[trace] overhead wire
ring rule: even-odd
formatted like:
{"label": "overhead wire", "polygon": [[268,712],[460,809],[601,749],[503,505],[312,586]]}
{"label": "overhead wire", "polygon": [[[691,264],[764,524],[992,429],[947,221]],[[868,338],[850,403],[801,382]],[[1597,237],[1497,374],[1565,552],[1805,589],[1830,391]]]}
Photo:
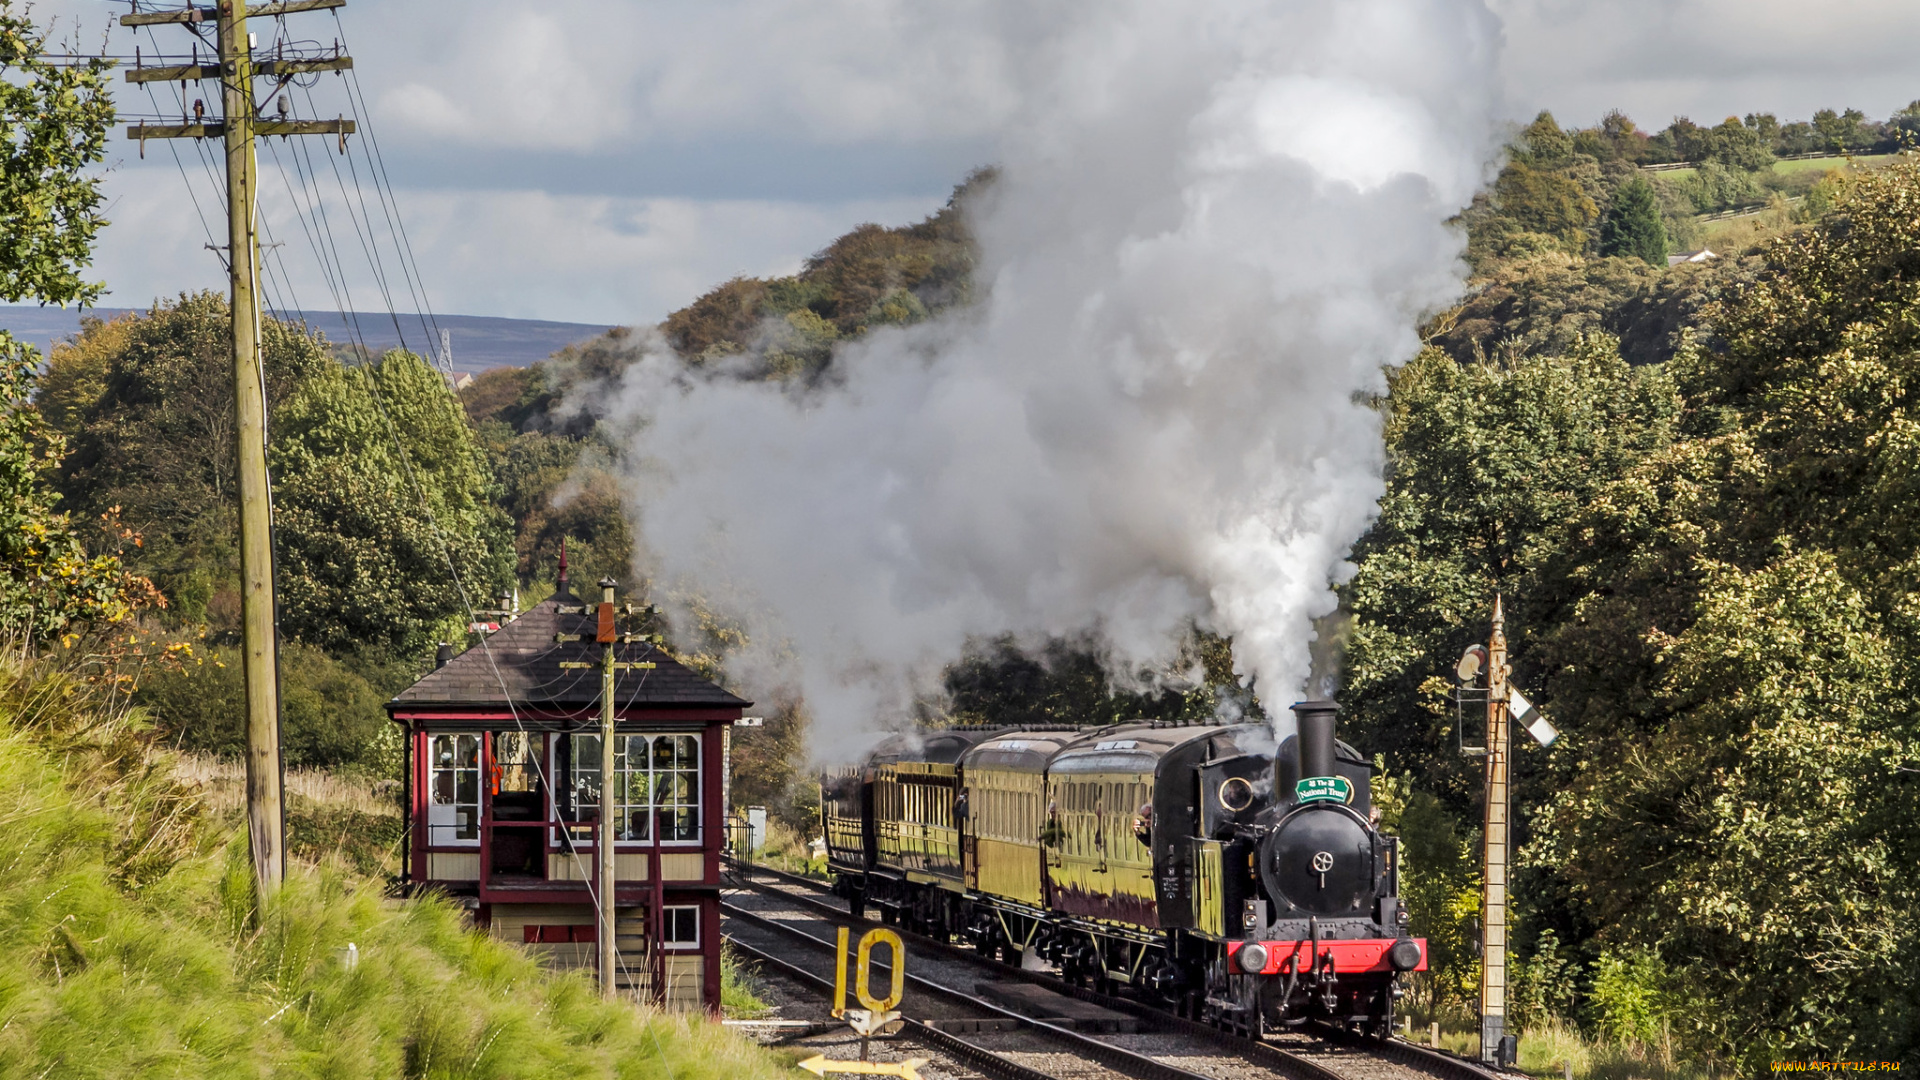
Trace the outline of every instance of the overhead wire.
{"label": "overhead wire", "polygon": [[[293,202],[296,216],[340,313],[365,358],[373,357],[352,302],[349,282],[310,155],[301,141],[290,155],[305,199],[296,196],[292,181],[269,139],[270,152]],[[424,280],[400,216],[385,164],[368,121],[364,95],[355,76],[348,84],[357,124],[367,132],[369,177],[375,188],[403,276],[423,328],[440,329],[425,293]],[[376,371],[369,365],[362,365],[372,398],[436,542],[457,597],[471,625],[478,621],[476,611],[447,539],[385,399]],[[407,347],[385,266],[379,256],[378,238],[357,170],[349,154],[347,158],[360,211],[357,215],[337,162],[330,162],[343,203],[403,349]],[[282,295],[281,312],[301,311],[292,289],[291,277],[266,220],[255,215],[280,270],[276,276],[264,258],[257,263],[268,289]],[[486,634],[480,634],[480,647],[518,733],[533,744],[520,705],[508,685]],[[611,815],[614,778],[600,777],[599,816],[608,841],[600,858],[617,858]],[[168,145],[212,247],[219,246],[171,138]],[[661,841],[659,810],[653,782],[646,789],[647,830],[656,851]],[[551,803],[558,789],[541,753],[530,754],[535,773]],[[587,891],[598,920],[605,920],[616,898],[600,896],[597,878]],[[570,835],[564,847],[584,880],[589,869]],[[636,680],[625,706],[631,708],[649,679],[644,669]],[[633,974],[616,945],[613,955],[629,986],[634,986]],[[217,190],[224,187],[202,152],[202,161]],[[157,117],[165,118],[149,85],[147,89]],[[663,935],[663,927],[653,926],[650,939]],[[651,987],[655,995],[667,992],[663,983]],[[310,87],[302,86],[310,105],[314,105]],[[584,675],[570,681],[567,691],[579,685]],[[649,964],[654,961],[653,942],[649,940]]]}

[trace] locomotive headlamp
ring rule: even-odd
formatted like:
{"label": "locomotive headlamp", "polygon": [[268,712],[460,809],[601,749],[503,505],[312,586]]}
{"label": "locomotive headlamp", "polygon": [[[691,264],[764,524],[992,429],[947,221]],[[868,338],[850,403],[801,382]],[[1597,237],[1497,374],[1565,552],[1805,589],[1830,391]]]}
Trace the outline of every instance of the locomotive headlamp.
{"label": "locomotive headlamp", "polygon": [[1255,943],[1249,943],[1242,946],[1235,955],[1241,971],[1251,974],[1257,974],[1264,971],[1270,958],[1266,946]]}

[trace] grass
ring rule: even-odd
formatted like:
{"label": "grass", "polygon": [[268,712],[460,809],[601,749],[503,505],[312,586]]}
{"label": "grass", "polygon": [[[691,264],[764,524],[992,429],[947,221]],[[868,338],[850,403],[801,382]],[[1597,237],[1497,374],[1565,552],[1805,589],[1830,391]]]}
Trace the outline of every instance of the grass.
{"label": "grass", "polygon": [[[1777,174],[1786,175],[1809,171],[1826,171],[1845,167],[1850,162],[1845,156],[1772,162],[1771,170]],[[1890,163],[1898,158],[1899,154],[1877,154],[1873,155],[1857,155],[1849,160],[1858,167],[1871,168]],[[1658,171],[1659,176],[1678,179],[1696,174],[1698,170],[1693,168]]]}
{"label": "grass", "polygon": [[[288,796],[303,799],[333,809],[347,809],[367,815],[400,817],[398,782],[368,779],[316,769],[295,768],[285,771],[285,790]],[[183,782],[197,785],[203,793],[205,805],[214,810],[242,810],[245,798],[245,774],[243,761],[202,754],[183,754],[173,764],[174,775]]]}
{"label": "grass", "polygon": [[729,1019],[758,1019],[773,1013],[773,1007],[759,997],[753,978],[743,969],[731,947],[725,947],[722,953],[722,1009]]}
{"label": "grass", "polygon": [[[1551,1021],[1526,1027],[1519,1036],[1519,1070],[1541,1078],[1564,1077],[1569,1063],[1575,1080],[1719,1080],[1722,1075],[1700,1065],[1677,1060],[1669,1047],[1618,1044],[1594,1041],[1566,1022]],[[1442,1023],[1439,1049],[1477,1059],[1481,1041],[1476,1021],[1456,1018]],[[1413,1042],[1430,1046],[1428,1029],[1416,1024],[1410,1032]]]}
{"label": "grass", "polygon": [[[291,855],[316,864],[336,858],[367,877],[391,877],[399,871],[404,829],[397,782],[317,769],[290,769],[285,776],[287,845]],[[244,764],[238,760],[188,753],[174,762],[174,776],[194,786],[209,814],[226,828],[238,828],[244,823]]]}
{"label": "grass", "polygon": [[[600,1000],[584,975],[550,973],[520,949],[473,932],[455,905],[433,897],[396,901],[338,857],[314,865],[296,860],[282,889],[266,904],[255,904],[244,834],[224,828],[204,784],[176,774],[173,759],[145,740],[138,712],[112,709],[80,678],[15,658],[0,663],[0,882],[0,1077],[70,1078],[335,1077],[344,1079],[531,1080],[578,1077],[764,1080],[783,1074],[778,1059],[706,1021]],[[347,944],[356,945],[357,964],[347,964]]]}
{"label": "grass", "polygon": [[808,839],[792,828],[779,822],[769,821],[763,848],[755,858],[756,862],[788,873],[827,880],[828,876],[826,856],[813,857]]}
{"label": "grass", "polygon": [[1857,167],[1872,168],[1894,162],[1901,155],[1895,154],[1878,154],[1876,155],[1857,155],[1851,158],[1822,158],[1775,162],[1772,167],[1774,172],[1784,174],[1813,170],[1825,171],[1845,166],[1849,160]]}

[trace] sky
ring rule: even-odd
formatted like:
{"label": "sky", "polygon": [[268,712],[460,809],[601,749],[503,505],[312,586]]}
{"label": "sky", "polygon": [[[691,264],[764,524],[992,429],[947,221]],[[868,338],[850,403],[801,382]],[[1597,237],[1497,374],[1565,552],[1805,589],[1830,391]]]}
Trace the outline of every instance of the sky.
{"label": "sky", "polygon": [[[436,311],[598,323],[650,324],[730,276],[785,274],[856,223],[909,224],[937,208],[969,169],[990,163],[1017,110],[1021,34],[970,11],[967,0],[932,5],[920,0],[551,0],[537,5],[486,0],[352,0],[343,10],[288,17],[291,35],[329,46],[339,36],[350,53],[419,279],[410,290],[392,249],[380,261],[395,305],[410,311],[419,292]],[[1775,0],[1489,0],[1505,34],[1499,72],[1506,116],[1524,120],[1545,107],[1567,124],[1587,124],[1618,107],[1652,130],[1683,114],[1706,123],[1757,110],[1803,119],[1820,107],[1857,107],[1876,119],[1920,96],[1920,5],[1892,0],[1842,0],[1818,6]],[[218,235],[216,174],[191,143],[136,145],[116,136],[108,159],[109,218],[95,264],[114,307],[224,282],[207,226]],[[384,304],[377,276],[349,232],[352,180],[335,180],[325,138],[306,147],[327,197],[342,271],[332,283],[294,210],[303,189],[289,190],[275,164],[291,160],[263,147],[263,212],[283,246],[272,251],[283,305],[324,309],[341,299],[364,311]],[[34,13],[88,51],[182,51],[191,39],[178,27],[135,33],[112,25],[125,5],[104,0],[39,0]],[[351,112],[344,80],[328,75],[289,102],[296,117]],[[117,83],[123,112],[153,112],[144,91]],[[376,248],[388,244],[385,207],[374,204]],[[177,90],[161,88],[162,111],[177,110]]]}

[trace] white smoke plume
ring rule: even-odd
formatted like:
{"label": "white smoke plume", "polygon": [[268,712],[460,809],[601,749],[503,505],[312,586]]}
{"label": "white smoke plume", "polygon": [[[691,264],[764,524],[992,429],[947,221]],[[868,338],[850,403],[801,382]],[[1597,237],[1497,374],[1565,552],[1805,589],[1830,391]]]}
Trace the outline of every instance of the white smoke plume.
{"label": "white smoke plume", "polygon": [[836,385],[809,391],[724,377],[694,377],[664,352],[633,366],[607,409],[630,422],[641,561],[661,580],[688,580],[750,621],[757,640],[787,649],[825,758],[852,752],[856,734],[899,719],[910,689],[927,684],[972,635],[1098,633],[1118,675],[1168,663],[1191,623],[1234,637],[1237,659],[1271,705],[1284,705],[1308,677],[1312,619],[1329,611],[1346,552],[1376,510],[1383,460],[1377,418],[1361,398],[1384,388],[1382,367],[1412,356],[1417,316],[1447,303],[1460,290],[1462,235],[1446,223],[1483,181],[1495,146],[1497,22],[1476,0],[1303,0],[1034,4],[1002,0],[945,7],[1000,34],[1016,113],[999,140],[1000,177],[973,218],[981,249],[975,306],[916,327],[878,332],[838,353]]}

